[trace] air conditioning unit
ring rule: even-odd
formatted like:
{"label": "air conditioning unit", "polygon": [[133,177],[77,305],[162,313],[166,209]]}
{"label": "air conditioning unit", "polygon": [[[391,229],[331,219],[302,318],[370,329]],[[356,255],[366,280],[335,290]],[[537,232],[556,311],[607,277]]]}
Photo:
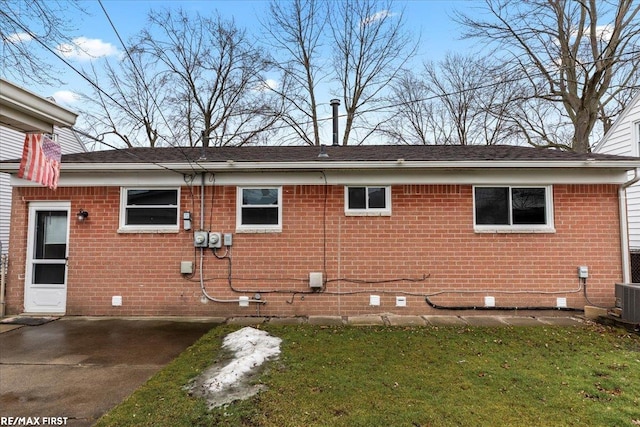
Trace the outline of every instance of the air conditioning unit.
{"label": "air conditioning unit", "polygon": [[621,308],[621,320],[634,323],[640,323],[640,284],[615,284],[616,307]]}

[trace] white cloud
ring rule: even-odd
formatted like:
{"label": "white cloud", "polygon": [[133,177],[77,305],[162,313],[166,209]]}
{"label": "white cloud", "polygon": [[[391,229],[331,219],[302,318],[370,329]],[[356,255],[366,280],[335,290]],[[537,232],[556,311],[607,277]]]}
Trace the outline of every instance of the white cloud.
{"label": "white cloud", "polygon": [[614,29],[613,25],[609,24],[601,26],[597,26],[595,30],[596,32],[597,37],[602,41],[609,41],[611,38]]}
{"label": "white cloud", "polygon": [[277,80],[271,79],[266,79],[257,84],[256,85],[254,89],[255,92],[265,92],[269,90],[270,89],[276,89],[279,87],[279,83]]}
{"label": "white cloud", "polygon": [[394,16],[395,14],[388,10],[384,10],[377,12],[363,19],[361,23],[361,25],[365,26],[377,21],[385,19],[385,18]]}
{"label": "white cloud", "polygon": [[99,39],[91,39],[84,37],[80,37],[73,39],[72,43],[60,44],[57,48],[58,52],[67,58],[83,61],[87,61],[101,57],[117,55],[119,53],[116,47]]}
{"label": "white cloud", "polygon": [[33,38],[30,34],[23,32],[19,32],[21,33],[16,33],[8,35],[5,39],[7,42],[15,44],[15,43],[19,43],[31,41]]}
{"label": "white cloud", "polygon": [[64,90],[55,92],[52,96],[56,103],[71,104],[77,103],[82,99],[79,95],[71,91]]}
{"label": "white cloud", "polygon": [[[612,34],[614,30],[614,26],[610,24],[596,26],[594,30],[595,30],[596,39],[602,42],[608,42],[611,38]],[[591,27],[584,27],[582,37],[586,44],[586,42],[591,33]],[[571,34],[571,38],[574,39],[578,36],[578,31],[573,31]],[[555,44],[559,44],[557,40]]]}
{"label": "white cloud", "polygon": [[267,79],[264,81],[264,85],[272,89],[274,89],[278,88],[279,84],[276,80],[272,79]]}

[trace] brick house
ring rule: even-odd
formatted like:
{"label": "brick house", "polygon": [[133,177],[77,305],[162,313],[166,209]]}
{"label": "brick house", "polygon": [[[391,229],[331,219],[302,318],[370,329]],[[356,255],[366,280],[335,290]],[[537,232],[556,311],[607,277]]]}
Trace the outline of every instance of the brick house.
{"label": "brick house", "polygon": [[613,306],[614,284],[628,277],[626,226],[623,195],[629,172],[640,166],[640,159],[600,154],[583,154],[510,146],[334,146],[326,147],[142,148],[64,155],[58,189],[53,191],[15,177],[19,161],[0,162],[0,171],[11,173],[13,189],[11,255],[7,289],[7,312],[57,312],[72,315],[182,315],[205,316],[263,315],[268,316],[349,315],[372,313],[423,314],[449,307],[544,308],[581,308],[591,304]]}

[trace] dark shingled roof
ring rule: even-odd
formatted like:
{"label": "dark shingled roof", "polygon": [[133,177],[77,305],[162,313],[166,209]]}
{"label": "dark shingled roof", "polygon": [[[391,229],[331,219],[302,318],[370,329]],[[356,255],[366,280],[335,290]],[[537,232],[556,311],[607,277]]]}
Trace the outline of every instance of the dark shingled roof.
{"label": "dark shingled roof", "polygon": [[208,162],[224,162],[231,160],[238,162],[255,162],[360,161],[394,161],[400,159],[408,161],[584,161],[589,159],[600,160],[639,160],[635,158],[593,153],[581,154],[558,150],[504,145],[482,146],[440,145],[368,145],[366,146],[326,146],[326,152],[329,157],[319,158],[320,147],[306,146],[255,146],[233,147],[209,147],[204,150],[204,160],[202,148],[177,147],[161,148],[137,148],[69,154],[62,157],[62,163],[174,163],[203,161]]}
{"label": "dark shingled roof", "polygon": [[[499,145],[486,146],[480,145],[469,146],[453,145],[364,145],[360,146],[328,146],[324,148],[329,157],[318,157],[321,147],[309,146],[254,146],[232,147],[209,147],[204,150],[200,147],[175,147],[155,148],[143,147],[62,155],[62,164],[92,164],[134,164],[138,163],[156,164],[206,162],[265,162],[286,163],[305,162],[394,161],[402,159],[408,162],[415,161],[429,162],[492,161],[552,162],[583,161],[590,159],[602,161],[638,161],[638,158],[594,153],[581,154],[557,150],[517,146]],[[19,159],[0,162],[1,163],[17,163]]]}

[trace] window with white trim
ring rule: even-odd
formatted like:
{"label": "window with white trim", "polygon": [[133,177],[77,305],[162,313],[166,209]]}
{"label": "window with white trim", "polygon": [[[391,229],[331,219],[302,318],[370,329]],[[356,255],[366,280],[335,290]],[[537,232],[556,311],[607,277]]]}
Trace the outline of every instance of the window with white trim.
{"label": "window with white trim", "polygon": [[278,232],[282,230],[282,187],[237,187],[237,231],[252,232]]}
{"label": "window with white trim", "polygon": [[179,204],[180,196],[178,188],[121,188],[120,231],[163,231],[170,232],[179,230]]}
{"label": "window with white trim", "polygon": [[552,186],[474,186],[474,226],[477,231],[487,231],[554,232],[552,197]]}
{"label": "window with white trim", "polygon": [[374,215],[387,216],[391,214],[391,187],[387,186],[347,186],[345,189],[345,213],[348,215]]}

